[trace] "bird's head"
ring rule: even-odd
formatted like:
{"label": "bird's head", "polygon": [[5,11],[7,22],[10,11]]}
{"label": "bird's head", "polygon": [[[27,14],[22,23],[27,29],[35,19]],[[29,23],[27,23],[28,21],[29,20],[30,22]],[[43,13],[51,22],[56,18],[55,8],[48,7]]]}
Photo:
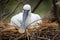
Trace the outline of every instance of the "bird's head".
{"label": "bird's head", "polygon": [[31,6],[29,4],[25,4],[23,8],[23,10],[31,10]]}
{"label": "bird's head", "polygon": [[27,16],[31,14],[31,6],[29,4],[25,4],[23,7],[23,15],[26,15]]}
{"label": "bird's head", "polygon": [[25,21],[27,17],[31,15],[31,6],[29,4],[25,4],[23,7],[23,20],[25,17]]}

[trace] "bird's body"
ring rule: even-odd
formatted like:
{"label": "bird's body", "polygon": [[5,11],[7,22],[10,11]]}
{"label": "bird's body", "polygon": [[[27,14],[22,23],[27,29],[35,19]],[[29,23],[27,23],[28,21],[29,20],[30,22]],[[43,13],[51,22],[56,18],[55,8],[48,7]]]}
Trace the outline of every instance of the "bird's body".
{"label": "bird's body", "polygon": [[[24,14],[22,12],[16,15],[11,18],[11,25],[14,25],[20,27],[21,23],[22,23],[23,17],[22,15]],[[31,13],[31,15],[27,17],[26,21],[26,25],[28,25],[33,22],[42,18],[37,14],[35,14]],[[38,23],[43,21],[41,20],[36,22],[38,22]]]}
{"label": "bird's body", "polygon": [[[16,15],[11,18],[11,25],[14,25],[15,27],[15,25],[19,27],[19,29],[20,33],[24,33],[27,25],[28,25],[33,22],[42,18],[37,14],[31,13],[31,6],[29,4],[25,4],[27,5],[24,5],[23,10],[24,11]],[[39,21],[42,22],[42,20]],[[36,23],[37,22],[35,22],[35,23]]]}

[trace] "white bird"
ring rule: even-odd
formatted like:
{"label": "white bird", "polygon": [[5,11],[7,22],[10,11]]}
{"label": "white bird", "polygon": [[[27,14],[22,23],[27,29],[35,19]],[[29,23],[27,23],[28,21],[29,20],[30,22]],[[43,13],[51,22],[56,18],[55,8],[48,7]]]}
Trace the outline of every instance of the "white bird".
{"label": "white bird", "polygon": [[[27,25],[29,25],[31,23],[42,18],[38,14],[31,13],[31,6],[29,4],[24,5],[24,7],[23,7],[23,12],[20,13],[14,16],[11,18],[11,22],[10,23],[11,25],[18,26],[20,30],[25,30]],[[40,20],[39,22],[42,22],[42,20]],[[38,22],[38,21],[37,22]]]}

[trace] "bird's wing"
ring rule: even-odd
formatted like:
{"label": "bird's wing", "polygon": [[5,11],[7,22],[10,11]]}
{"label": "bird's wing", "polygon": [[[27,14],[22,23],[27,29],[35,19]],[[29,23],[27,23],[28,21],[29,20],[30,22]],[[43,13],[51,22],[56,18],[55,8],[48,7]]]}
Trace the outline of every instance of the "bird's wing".
{"label": "bird's wing", "polygon": [[42,22],[42,18],[37,14],[36,13],[36,17],[38,21],[36,22],[41,23]]}
{"label": "bird's wing", "polygon": [[11,19],[10,25],[11,23],[11,25],[20,27],[21,23],[16,17],[17,16],[13,16]]}

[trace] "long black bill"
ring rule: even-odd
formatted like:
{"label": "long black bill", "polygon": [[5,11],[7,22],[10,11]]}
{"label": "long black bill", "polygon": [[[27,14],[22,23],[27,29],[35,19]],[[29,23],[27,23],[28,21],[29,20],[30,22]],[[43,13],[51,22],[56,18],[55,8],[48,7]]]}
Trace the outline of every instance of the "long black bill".
{"label": "long black bill", "polygon": [[25,24],[28,14],[29,10],[24,10],[23,16],[23,20],[21,25],[19,29],[24,30],[26,29],[26,25]]}

